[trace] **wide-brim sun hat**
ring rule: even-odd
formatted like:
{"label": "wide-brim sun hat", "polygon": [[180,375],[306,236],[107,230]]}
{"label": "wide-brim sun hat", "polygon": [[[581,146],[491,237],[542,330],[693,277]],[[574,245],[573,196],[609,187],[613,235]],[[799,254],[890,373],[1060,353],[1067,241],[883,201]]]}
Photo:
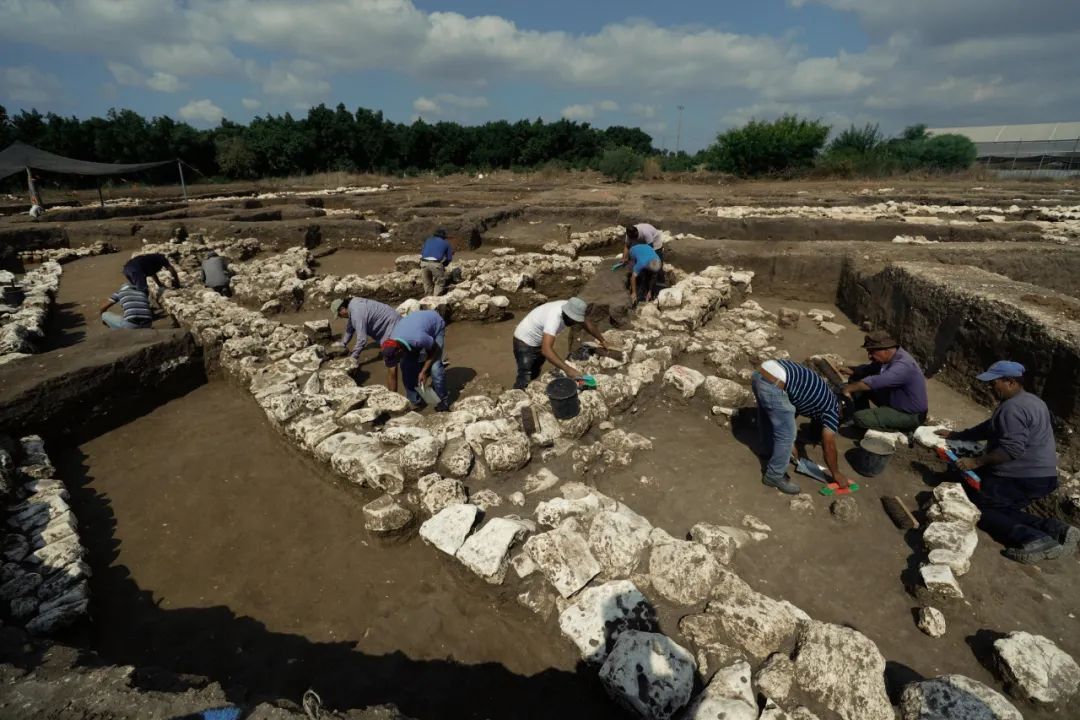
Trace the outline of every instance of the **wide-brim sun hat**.
{"label": "wide-brim sun hat", "polygon": [[874,331],[864,336],[864,342],[861,346],[867,350],[883,350],[898,347],[899,343],[886,331]]}
{"label": "wide-brim sun hat", "polygon": [[569,318],[577,322],[584,321],[587,308],[587,303],[579,297],[571,297],[562,308],[562,312]]}
{"label": "wide-brim sun hat", "polygon": [[344,305],[344,300],[340,299],[335,299],[330,306],[331,312],[333,316],[337,316],[340,310]]}

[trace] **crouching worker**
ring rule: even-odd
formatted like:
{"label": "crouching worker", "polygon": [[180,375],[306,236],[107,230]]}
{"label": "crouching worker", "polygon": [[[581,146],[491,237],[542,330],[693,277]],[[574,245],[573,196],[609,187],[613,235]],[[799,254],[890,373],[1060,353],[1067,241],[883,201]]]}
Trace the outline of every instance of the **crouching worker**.
{"label": "crouching worker", "polygon": [[578,370],[564,361],[555,350],[555,338],[568,327],[583,324],[587,332],[595,338],[603,348],[607,348],[605,341],[592,322],[585,317],[587,306],[584,300],[574,297],[568,300],[548,302],[533,309],[520,322],[514,332],[513,348],[517,369],[514,389],[525,389],[530,382],[540,376],[545,359],[564,372],[568,377],[575,378],[580,376]]}
{"label": "crouching worker", "polygon": [[[331,304],[331,314],[339,318],[348,319],[341,342],[344,349],[348,353],[350,341],[355,337],[355,342],[350,355],[355,364],[353,372],[359,369],[359,357],[371,338],[379,345],[390,337],[401,317],[395,309],[383,303],[369,299],[355,297],[347,299],[335,299]],[[396,391],[397,387],[397,367],[388,367],[387,387]]]}
{"label": "crouching worker", "polygon": [[628,254],[630,299],[633,304],[643,301],[650,301],[656,297],[656,285],[662,271],[662,260],[655,250],[649,245],[640,241],[631,247]]}
{"label": "crouching worker", "polygon": [[797,433],[796,415],[808,417],[821,427],[821,438],[825,463],[835,482],[828,487],[835,494],[846,494],[858,488],[838,468],[836,437],[839,425],[839,401],[824,379],[806,367],[788,360],[767,360],[752,376],[752,387],[757,403],[758,425],[766,460],[762,483],[788,494],[798,494],[801,488],[785,473],[789,462],[799,460],[794,447]]}
{"label": "crouching worker", "polygon": [[222,296],[231,297],[230,281],[232,273],[228,266],[226,259],[214,251],[210,251],[201,264],[201,268],[199,272],[199,278],[205,287],[213,290]]}
{"label": "crouching worker", "polygon": [[[434,409],[439,413],[450,410],[445,382],[445,364],[444,359],[446,323],[437,311],[429,310],[412,312],[397,323],[389,338],[381,343],[381,351],[387,368],[400,367],[406,395],[415,410],[425,405],[423,399],[417,391],[418,384],[424,384],[430,376],[433,390],[440,400]],[[388,385],[390,390],[397,391],[397,382],[395,376],[390,378]]]}
{"label": "crouching worker", "polygon": [[1016,362],[997,361],[976,379],[988,384],[999,404],[987,421],[962,431],[939,430],[937,434],[946,438],[960,440],[988,440],[986,452],[977,458],[960,458],[956,464],[960,471],[975,471],[980,479],[978,490],[965,481],[964,487],[973,503],[982,511],[978,526],[998,542],[1007,545],[1004,556],[1022,563],[1031,563],[1073,552],[1080,541],[1080,530],[1056,519],[1036,517],[1023,510],[1033,502],[1050,494],[1058,485],[1056,449],[1049,410],[1043,400],[1023,389],[1024,366]]}
{"label": "crouching worker", "polygon": [[148,279],[153,277],[158,285],[158,289],[156,295],[159,300],[165,288],[157,281],[157,273],[167,269],[171,276],[172,289],[180,288],[180,281],[177,271],[162,253],[150,253],[136,256],[123,265],[122,273],[131,285],[149,295]]}
{"label": "crouching worker", "polygon": [[876,331],[866,335],[862,346],[866,351],[870,362],[853,368],[841,368],[842,373],[849,375],[849,381],[844,387],[844,394],[855,399],[854,421],[861,429],[912,432],[925,422],[928,406],[926,379],[916,360],[885,331]]}
{"label": "crouching worker", "polygon": [[[151,328],[153,317],[148,294],[130,284],[125,283],[100,308],[102,323],[112,329],[147,329]],[[120,303],[122,314],[108,312],[109,308],[116,303]]]}

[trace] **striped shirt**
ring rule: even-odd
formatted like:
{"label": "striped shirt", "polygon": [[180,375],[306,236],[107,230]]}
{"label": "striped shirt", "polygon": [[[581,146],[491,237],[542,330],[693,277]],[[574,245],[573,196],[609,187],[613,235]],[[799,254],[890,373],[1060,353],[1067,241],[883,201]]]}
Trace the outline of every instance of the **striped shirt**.
{"label": "striped shirt", "polygon": [[148,294],[128,284],[124,284],[109,299],[114,303],[118,303],[122,306],[124,320],[139,326],[151,326],[153,317]]}
{"label": "striped shirt", "polygon": [[839,407],[838,400],[828,384],[818,375],[803,365],[787,360],[777,360],[785,370],[788,376],[785,382],[785,391],[798,414],[820,422],[823,426],[835,432],[839,430]]}

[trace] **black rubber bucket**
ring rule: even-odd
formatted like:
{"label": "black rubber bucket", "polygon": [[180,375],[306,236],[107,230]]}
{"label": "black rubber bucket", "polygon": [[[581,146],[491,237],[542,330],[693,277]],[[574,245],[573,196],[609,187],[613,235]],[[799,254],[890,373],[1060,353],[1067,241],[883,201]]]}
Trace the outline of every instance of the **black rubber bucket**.
{"label": "black rubber bucket", "polygon": [[20,306],[25,299],[25,292],[21,287],[15,286],[4,286],[3,291],[2,300],[3,304],[11,306]]}
{"label": "black rubber bucket", "polygon": [[568,419],[576,417],[580,412],[580,403],[577,384],[573,379],[565,377],[555,379],[548,383],[546,390],[552,409],[553,413],[557,419]]}
{"label": "black rubber bucket", "polygon": [[891,454],[878,454],[867,450],[861,447],[855,447],[849,455],[849,463],[854,470],[860,475],[864,477],[873,477],[883,472],[886,468],[892,456]]}

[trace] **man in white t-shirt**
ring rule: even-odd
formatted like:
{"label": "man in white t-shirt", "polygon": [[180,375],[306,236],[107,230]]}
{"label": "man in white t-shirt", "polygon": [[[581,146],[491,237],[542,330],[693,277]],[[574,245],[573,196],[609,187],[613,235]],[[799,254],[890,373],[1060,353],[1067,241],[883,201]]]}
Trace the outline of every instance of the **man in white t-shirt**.
{"label": "man in white t-shirt", "polygon": [[651,224],[640,223],[633,225],[629,225],[625,227],[623,262],[629,260],[629,250],[634,244],[641,242],[650,245],[663,260],[663,253],[664,241],[661,232]]}
{"label": "man in white t-shirt", "polygon": [[606,349],[606,343],[591,321],[585,318],[587,304],[581,298],[573,297],[568,300],[549,302],[533,309],[518,325],[514,332],[513,349],[517,367],[515,389],[522,389],[539,376],[545,360],[549,361],[571,378],[578,378],[581,374],[561,358],[554,350],[555,337],[567,327],[583,323],[586,330]]}

